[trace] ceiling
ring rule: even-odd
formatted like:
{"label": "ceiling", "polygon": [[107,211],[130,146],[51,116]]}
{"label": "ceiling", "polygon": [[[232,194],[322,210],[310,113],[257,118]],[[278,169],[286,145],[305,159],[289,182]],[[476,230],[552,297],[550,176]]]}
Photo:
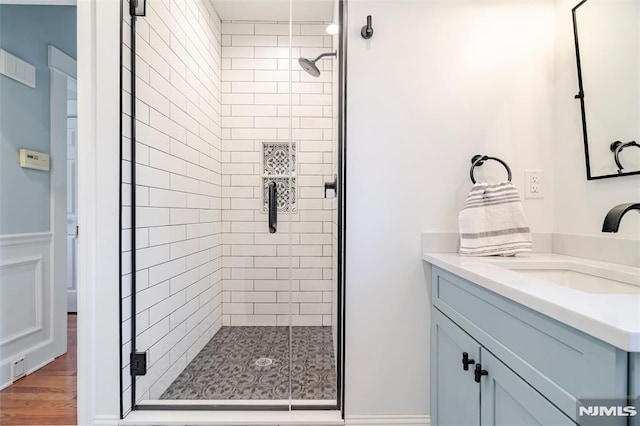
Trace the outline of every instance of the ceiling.
{"label": "ceiling", "polygon": [[[332,22],[336,0],[211,0],[221,20],[226,21],[238,20],[253,21],[276,21],[287,22],[289,18],[289,7],[291,1],[293,10],[293,21],[298,22]],[[76,5],[77,0],[0,0],[0,4],[35,5]]]}
{"label": "ceiling", "polygon": [[0,0],[0,4],[17,5],[33,5],[52,6],[57,5],[76,6],[76,0]]}
{"label": "ceiling", "polygon": [[[221,20],[226,21],[276,21],[287,22],[289,19],[289,14],[290,0],[212,0],[214,6]],[[291,0],[293,12],[293,22],[329,22],[333,21],[333,15],[335,0]]]}

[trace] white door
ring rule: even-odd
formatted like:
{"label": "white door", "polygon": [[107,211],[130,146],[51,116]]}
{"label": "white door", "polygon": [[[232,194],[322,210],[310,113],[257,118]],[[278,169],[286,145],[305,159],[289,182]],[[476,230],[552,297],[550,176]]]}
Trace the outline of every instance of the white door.
{"label": "white door", "polygon": [[70,81],[69,86],[67,128],[67,235],[67,312],[77,312],[77,231],[78,227],[77,210],[77,123],[76,108],[75,83]]}

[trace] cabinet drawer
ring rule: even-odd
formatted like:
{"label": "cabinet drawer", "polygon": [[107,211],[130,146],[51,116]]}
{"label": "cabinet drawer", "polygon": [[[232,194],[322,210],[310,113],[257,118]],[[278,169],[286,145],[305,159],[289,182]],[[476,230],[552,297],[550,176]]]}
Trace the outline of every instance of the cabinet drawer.
{"label": "cabinet drawer", "polygon": [[627,365],[627,353],[510,300],[434,266],[432,278],[432,296],[433,304],[505,363],[526,381],[573,419],[576,415],[576,399],[590,397],[624,397],[627,391],[626,369]]}

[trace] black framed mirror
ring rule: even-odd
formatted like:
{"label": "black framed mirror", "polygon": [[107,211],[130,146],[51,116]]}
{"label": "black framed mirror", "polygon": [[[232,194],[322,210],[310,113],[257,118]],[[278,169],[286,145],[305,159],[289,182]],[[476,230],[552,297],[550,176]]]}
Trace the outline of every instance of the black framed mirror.
{"label": "black framed mirror", "polygon": [[579,99],[581,107],[586,170],[588,180],[608,178],[640,174],[640,2],[636,0],[583,0],[572,9],[579,88],[575,98]]}

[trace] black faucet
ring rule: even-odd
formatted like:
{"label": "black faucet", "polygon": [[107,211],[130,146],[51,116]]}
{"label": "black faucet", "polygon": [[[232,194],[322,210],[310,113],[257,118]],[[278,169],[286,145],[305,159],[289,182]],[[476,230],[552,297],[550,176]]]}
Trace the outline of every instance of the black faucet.
{"label": "black faucet", "polygon": [[621,204],[614,207],[608,212],[605,218],[603,223],[602,232],[618,232],[619,227],[621,219],[628,211],[633,210],[637,210],[640,214],[640,203],[627,203],[625,204]]}

